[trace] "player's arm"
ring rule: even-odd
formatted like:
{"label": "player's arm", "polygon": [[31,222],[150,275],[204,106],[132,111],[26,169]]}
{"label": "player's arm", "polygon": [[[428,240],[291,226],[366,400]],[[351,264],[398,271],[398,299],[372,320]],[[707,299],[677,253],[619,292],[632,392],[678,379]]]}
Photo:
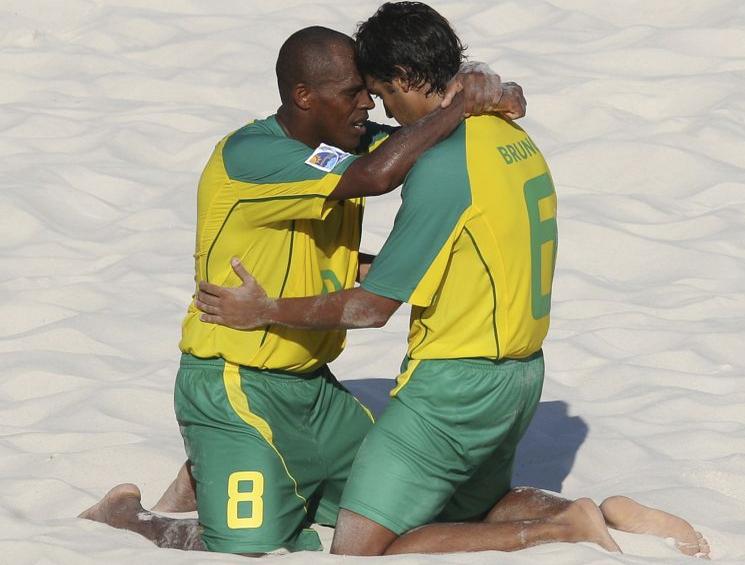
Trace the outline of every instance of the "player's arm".
{"label": "player's arm", "polygon": [[441,107],[408,126],[401,127],[374,151],[356,159],[344,172],[338,184],[330,195],[331,199],[343,200],[349,198],[381,195],[391,191],[402,183],[406,175],[419,157],[427,150],[451,134],[466,116],[490,113],[502,113],[511,118],[524,117],[526,105],[521,88],[514,83],[501,83],[500,77],[484,64],[477,64],[463,69],[449,84]]}
{"label": "player's arm", "polygon": [[[236,273],[244,283],[238,288],[229,288],[201,282],[195,304],[204,313],[201,319],[206,322],[220,324],[239,329],[250,329],[270,324],[309,329],[347,329],[383,326],[403,301],[424,307],[431,303],[447,265],[447,260],[453,239],[453,231],[471,201],[466,171],[455,163],[463,159],[458,152],[448,155],[426,158],[409,175],[404,191],[404,199],[390,234],[361,287],[320,296],[271,299],[236,259],[231,262]],[[409,261],[412,250],[416,250],[418,261]]]}
{"label": "player's arm", "polygon": [[201,319],[205,322],[219,324],[242,330],[253,329],[271,324],[303,329],[316,329],[320,330],[382,327],[401,305],[401,301],[374,294],[360,287],[319,296],[271,299],[236,258],[231,263],[235,272],[244,283],[239,287],[229,288],[204,282],[200,282],[195,304],[203,313]]}
{"label": "player's arm", "polygon": [[329,198],[337,200],[343,200],[351,198],[382,195],[394,189],[402,183],[406,175],[420,156],[426,151],[450,135],[466,116],[465,94],[457,93],[448,108],[438,108],[410,125],[401,127],[373,151],[358,158],[347,167]]}
{"label": "player's arm", "polygon": [[[521,87],[515,82],[502,82],[500,76],[491,69],[487,64],[476,61],[464,63],[461,67],[460,71],[450,82],[444,96],[441,106],[445,108],[449,105],[456,93],[464,90],[466,108],[479,108],[482,113],[495,113],[512,120],[523,118],[526,112],[527,104]],[[475,87],[465,88],[464,78],[472,81],[475,77],[484,84],[481,88]]]}

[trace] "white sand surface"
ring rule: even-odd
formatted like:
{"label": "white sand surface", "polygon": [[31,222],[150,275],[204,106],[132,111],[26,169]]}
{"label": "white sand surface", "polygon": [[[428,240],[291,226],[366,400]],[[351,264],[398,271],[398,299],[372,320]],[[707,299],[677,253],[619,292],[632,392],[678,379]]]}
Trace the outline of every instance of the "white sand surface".
{"label": "white sand surface", "polygon": [[[192,261],[196,182],[203,165],[220,136],[278,107],[272,67],[281,41],[298,28],[319,23],[347,32],[376,9],[377,2],[199,0],[0,0],[0,28],[0,564],[158,564],[240,563],[237,557],[157,549],[141,537],[73,517],[119,481],[141,485],[146,506],[155,502],[185,457],[171,405],[181,319],[193,289]],[[520,449],[515,481],[597,501],[620,492],[688,518],[709,539],[715,561],[745,563],[745,4],[739,0],[580,0],[434,1],[433,5],[451,19],[475,58],[489,63],[507,79],[520,81],[529,99],[529,116],[521,122],[547,155],[559,192],[561,241],[554,296],[553,326],[546,344],[547,376],[542,405]],[[385,559],[393,563],[537,563],[555,565],[595,563],[681,563],[687,561],[662,539],[618,534],[625,556],[611,555],[590,544],[552,544],[513,554],[414,556]],[[385,329],[351,332],[348,350],[333,365],[336,373],[379,409],[405,349],[407,313],[402,310]],[[364,249],[377,252],[389,229],[400,198],[396,193],[369,202]],[[304,553],[266,558],[267,562],[296,563],[384,562]]]}

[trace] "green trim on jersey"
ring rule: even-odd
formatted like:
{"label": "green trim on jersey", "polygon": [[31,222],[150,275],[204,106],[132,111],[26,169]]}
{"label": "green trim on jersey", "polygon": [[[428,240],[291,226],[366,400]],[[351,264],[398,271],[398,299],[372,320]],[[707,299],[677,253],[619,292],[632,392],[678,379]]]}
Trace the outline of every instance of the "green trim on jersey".
{"label": "green trim on jersey", "polygon": [[[290,228],[291,236],[288,253],[287,265],[278,298],[282,298],[284,293],[292,262],[294,244],[295,240],[295,233],[296,221],[292,219]],[[266,339],[268,333],[272,325],[270,324],[266,326],[260,345],[263,345]]]}
{"label": "green trim on jersey", "polygon": [[313,152],[312,148],[295,139],[289,138],[277,122],[275,115],[263,120],[258,120],[235,131],[227,140],[223,148],[222,156],[226,172],[231,179],[257,184],[287,183],[321,179],[328,173],[310,166],[305,162]]}
{"label": "green trim on jersey", "polygon": [[[469,117],[454,134],[427,152],[417,163],[405,181],[401,206],[390,235],[361,287],[373,293],[409,303],[412,307],[407,355],[413,359],[433,359],[483,357],[498,359],[527,357],[539,349],[548,330],[551,290],[557,245],[556,228],[556,197],[546,163],[538,150],[527,151],[527,134],[516,125],[493,116]],[[514,146],[518,160],[507,163],[498,147]]]}
{"label": "green trim on jersey", "polygon": [[[362,198],[340,200],[329,198],[341,179],[341,172],[353,162],[351,156],[327,174],[305,163],[312,150],[299,141],[288,138],[275,118],[257,121],[225,137],[218,143],[201,175],[197,200],[197,233],[194,257],[196,282],[207,281],[226,287],[240,286],[241,282],[230,266],[231,258],[237,257],[271,296],[297,297],[321,294],[331,276],[339,288],[354,288],[357,272],[357,256],[364,203]],[[305,373],[337,357],[344,345],[345,331],[325,331],[311,332],[274,326],[242,331],[203,322],[199,311],[192,301],[182,325],[181,351],[203,358],[220,357],[240,365]],[[386,129],[370,125],[370,142],[381,143]],[[269,182],[276,179],[298,179],[292,182]],[[255,145],[256,151],[243,151]]]}
{"label": "green trim on jersey", "polygon": [[[210,246],[206,255],[205,272],[205,280],[209,281],[209,263],[212,251],[219,238],[221,233],[234,211],[239,205],[250,202],[273,201],[278,200],[297,199],[320,198],[324,198],[324,195],[318,194],[307,194],[305,195],[282,196],[274,197],[270,197],[251,199],[242,199],[235,202],[235,203],[225,217],[223,222]],[[294,224],[295,220],[291,220],[294,234]],[[289,251],[292,252],[292,246]],[[284,282],[282,287],[284,290]]]}
{"label": "green trim on jersey", "polygon": [[493,302],[492,317],[493,330],[496,349],[496,358],[500,358],[499,349],[499,343],[497,325],[497,294],[493,276],[473,235],[468,228],[464,228],[464,232],[467,234],[473,245],[488,277],[491,285]]}
{"label": "green trim on jersey", "polygon": [[[227,140],[224,146],[222,155],[226,171],[231,179],[258,184],[287,183],[321,179],[328,173],[305,163],[314,150],[301,142],[288,137],[277,121],[276,116],[253,122],[235,131]],[[390,134],[391,128],[383,125],[367,122],[368,131],[362,141],[360,153],[366,153],[371,146]],[[329,172],[342,175],[346,170],[359,156],[351,154]],[[288,160],[295,163],[293,167],[288,167]]]}
{"label": "green trim on jersey", "polygon": [[436,257],[448,240],[464,212],[471,204],[471,195],[466,162],[465,125],[461,124],[451,136],[424,154],[417,162],[408,175],[402,190],[402,205],[396,216],[391,234],[373,263],[369,273],[363,282],[362,287],[373,293],[404,302],[408,301]]}

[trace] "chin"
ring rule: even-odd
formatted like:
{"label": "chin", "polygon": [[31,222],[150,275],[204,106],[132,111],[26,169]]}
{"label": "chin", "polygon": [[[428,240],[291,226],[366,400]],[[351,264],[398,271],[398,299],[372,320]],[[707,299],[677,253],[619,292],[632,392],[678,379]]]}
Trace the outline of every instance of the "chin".
{"label": "chin", "polygon": [[356,138],[343,140],[338,140],[338,142],[334,144],[338,148],[350,153],[355,153],[360,144],[361,140],[361,136],[357,136]]}

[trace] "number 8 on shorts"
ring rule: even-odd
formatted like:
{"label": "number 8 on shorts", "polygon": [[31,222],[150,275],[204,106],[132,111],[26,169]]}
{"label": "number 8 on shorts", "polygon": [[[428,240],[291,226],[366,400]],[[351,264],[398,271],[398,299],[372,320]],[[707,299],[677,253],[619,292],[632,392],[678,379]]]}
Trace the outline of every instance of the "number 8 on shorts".
{"label": "number 8 on shorts", "polygon": [[[250,471],[233,472],[228,479],[227,525],[231,529],[259,528],[263,523],[263,507],[264,477],[260,472]],[[245,508],[245,504],[241,507],[240,503],[251,503],[251,510],[248,516],[241,517],[240,510]],[[240,490],[244,485],[248,482],[252,483],[250,490]]]}

